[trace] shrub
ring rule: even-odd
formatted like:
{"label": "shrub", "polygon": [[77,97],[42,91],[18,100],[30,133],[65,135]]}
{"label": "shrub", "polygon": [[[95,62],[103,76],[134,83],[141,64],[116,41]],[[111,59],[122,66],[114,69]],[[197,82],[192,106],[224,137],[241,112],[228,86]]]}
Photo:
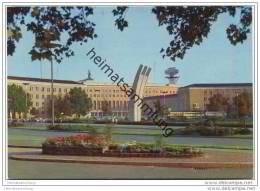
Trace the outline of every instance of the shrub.
{"label": "shrub", "polygon": [[250,129],[246,128],[238,128],[234,130],[234,134],[248,135],[252,134],[252,131]]}
{"label": "shrub", "polygon": [[10,122],[12,123],[8,123],[8,127],[22,127],[25,125],[23,123],[15,122]]}
{"label": "shrub", "polygon": [[51,125],[47,126],[47,129],[50,130],[54,130],[69,131],[88,131],[90,127],[89,125],[64,125],[62,125],[58,124],[53,126]]}
{"label": "shrub", "polygon": [[110,142],[108,143],[112,142],[112,139],[113,131],[111,126],[107,126],[106,128],[105,126],[104,132],[103,132],[107,140],[107,142]]}
{"label": "shrub", "polygon": [[64,125],[56,124],[58,125],[51,126],[53,125],[48,125],[47,128],[49,130],[65,130]]}
{"label": "shrub", "polygon": [[65,137],[63,136],[59,136],[48,138],[47,138],[43,144],[44,145],[54,145],[59,146],[63,145],[72,146],[77,146],[81,145],[84,146],[89,144],[93,144],[102,145],[106,144],[106,142],[105,137],[101,135],[99,136],[93,136],[86,134],[77,134],[79,135],[74,135]]}

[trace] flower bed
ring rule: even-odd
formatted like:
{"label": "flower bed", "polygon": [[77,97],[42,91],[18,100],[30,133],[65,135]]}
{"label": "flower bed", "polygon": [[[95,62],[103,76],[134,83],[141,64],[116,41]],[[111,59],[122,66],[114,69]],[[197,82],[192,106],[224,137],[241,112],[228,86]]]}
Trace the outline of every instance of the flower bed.
{"label": "flower bed", "polygon": [[92,135],[85,135],[79,134],[81,135],[75,135],[67,137],[56,137],[48,138],[42,145],[42,154],[63,155],[75,155],[96,156],[119,157],[189,157],[202,156],[203,154],[200,150],[195,150],[191,147],[179,148],[175,148],[167,146],[163,147],[159,147],[153,144],[142,144],[138,143],[126,144],[109,144],[106,137],[102,135],[90,136]]}

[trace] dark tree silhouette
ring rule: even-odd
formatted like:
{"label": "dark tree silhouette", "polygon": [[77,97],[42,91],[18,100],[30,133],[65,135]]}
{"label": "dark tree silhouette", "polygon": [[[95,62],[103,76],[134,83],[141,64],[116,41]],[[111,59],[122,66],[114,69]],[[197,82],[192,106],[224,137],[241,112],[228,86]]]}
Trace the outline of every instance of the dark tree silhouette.
{"label": "dark tree silhouette", "polygon": [[[98,36],[95,33],[95,24],[89,20],[89,16],[93,14],[93,8],[86,6],[64,6],[56,7],[53,6],[49,7],[7,7],[7,27],[8,31],[7,48],[8,55],[12,56],[15,51],[16,44],[22,36],[20,25],[25,25],[28,31],[32,31],[35,37],[36,43],[30,52],[32,56],[32,60],[50,59],[53,57],[59,64],[65,56],[69,57],[74,55],[74,51],[71,49],[71,45],[77,41],[81,44],[89,42],[87,41]],[[152,8],[152,13],[156,15],[159,26],[165,26],[167,31],[172,38],[168,47],[161,48],[162,58],[169,57],[173,62],[177,58],[183,59],[186,51],[196,45],[200,45],[210,32],[213,23],[217,21],[219,15],[226,13],[233,18],[239,11],[240,17],[239,23],[232,24],[226,29],[227,37],[233,46],[239,43],[243,43],[247,38],[248,32],[249,34],[252,21],[252,8],[248,6],[157,6]],[[126,13],[129,8],[126,6],[119,6],[112,10],[115,19],[115,25],[121,32],[130,25],[125,18]],[[46,42],[52,33],[52,40],[60,43],[52,45]]]}
{"label": "dark tree silhouette", "polygon": [[29,109],[32,104],[31,97],[27,94],[26,96],[26,93],[21,86],[20,86],[13,84],[12,85],[8,85],[8,112],[12,112],[13,114],[14,119],[15,117],[15,113],[27,113]]}
{"label": "dark tree silhouette", "polygon": [[[39,60],[46,59],[50,60],[53,58],[60,64],[64,56],[69,57],[74,55],[74,51],[71,49],[71,45],[76,42],[85,43],[90,39],[97,37],[94,31],[95,24],[88,20],[89,15],[93,15],[93,8],[86,6],[78,6],[76,7],[66,6],[57,7],[51,6],[48,7],[8,7],[7,12],[7,28],[9,33],[7,45],[8,55],[13,55],[15,48],[15,42],[18,42],[22,36],[21,31],[21,25],[25,25],[27,27],[27,31],[31,31],[35,37],[35,44],[29,53],[32,55],[32,60]],[[49,44],[51,40],[60,43],[58,44]]]}
{"label": "dark tree silhouette", "polygon": [[213,95],[213,96],[209,98],[209,104],[207,106],[207,110],[210,111],[227,111],[229,106],[228,98],[227,98],[220,94],[217,94]]}
{"label": "dark tree silhouette", "polygon": [[69,93],[69,96],[70,106],[72,110],[72,113],[78,115],[76,116],[80,117],[80,115],[86,115],[87,112],[91,110],[92,106],[92,102],[90,98],[87,95],[83,89],[74,87],[76,88],[71,89]]}
{"label": "dark tree silhouette", "polygon": [[[68,116],[72,115],[72,111],[71,106],[70,99],[68,95],[63,96],[65,97],[58,96],[54,96],[54,108],[55,106],[54,114],[56,118],[61,118],[64,114],[64,116]],[[46,109],[48,118],[52,116],[52,105],[51,100],[47,100]]]}
{"label": "dark tree silhouette", "polygon": [[234,17],[238,11],[240,14],[240,23],[236,24],[232,24],[226,29],[227,37],[231,43],[231,44],[235,45],[238,43],[243,43],[247,39],[247,35],[250,31],[250,27],[252,20],[252,11],[251,7],[236,6],[159,6],[152,9],[152,12],[155,14],[159,24],[159,26],[165,26],[170,36],[173,36],[173,40],[170,42],[169,46],[165,49],[162,48],[160,52],[162,53],[163,58],[166,56],[173,60],[174,62],[176,58],[184,59],[183,58],[187,50],[191,48],[195,45],[200,45],[203,41],[208,35],[214,22],[217,21],[219,15],[227,12],[230,16]]}
{"label": "dark tree silhouette", "polygon": [[240,94],[233,98],[233,105],[235,109],[238,116],[239,117],[252,116],[253,112],[253,98],[252,94],[246,93],[248,92],[244,92]]}

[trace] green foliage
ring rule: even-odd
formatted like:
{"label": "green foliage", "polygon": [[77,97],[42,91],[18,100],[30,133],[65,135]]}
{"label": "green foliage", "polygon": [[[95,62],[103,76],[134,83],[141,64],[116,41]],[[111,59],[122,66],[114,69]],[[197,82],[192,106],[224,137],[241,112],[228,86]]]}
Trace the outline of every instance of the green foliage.
{"label": "green foliage", "polygon": [[27,113],[29,109],[32,104],[30,96],[27,94],[26,96],[26,93],[21,86],[20,86],[13,84],[12,85],[8,85],[8,111],[11,112],[15,113],[16,112],[20,113],[24,112]]}
{"label": "green foliage", "polygon": [[252,130],[251,132],[250,129],[246,128],[238,128],[234,130],[234,134],[244,135],[248,135],[252,134]]}
{"label": "green foliage", "polygon": [[112,141],[113,132],[113,128],[110,126],[106,126],[104,129],[103,135],[104,134],[108,143],[111,143]]}
{"label": "green foliage", "polygon": [[127,6],[119,6],[117,7],[115,8],[117,9],[113,9],[112,12],[115,17],[119,17],[115,20],[115,24],[120,31],[123,31],[124,29],[124,28],[128,27],[128,21],[125,20],[124,17],[125,12],[129,9],[128,8]]}
{"label": "green foliage", "polygon": [[[8,32],[7,47],[8,55],[12,56],[15,51],[16,44],[22,36],[21,32],[21,25],[27,26],[27,31],[31,31],[35,38],[35,44],[30,52],[33,60],[40,60],[44,59],[51,60],[54,58],[60,64],[63,58],[73,56],[74,52],[71,46],[78,41],[81,45],[97,37],[95,30],[95,23],[90,21],[89,16],[94,14],[93,8],[86,6],[42,6],[38,7],[7,7],[7,28]],[[226,28],[227,38],[233,46],[238,43],[242,43],[247,39],[247,35],[250,33],[252,20],[252,7],[248,6],[156,6],[152,8],[152,13],[156,15],[159,26],[165,26],[169,34],[172,38],[168,47],[161,49],[162,57],[168,56],[173,62],[177,58],[183,59],[186,51],[190,49],[195,45],[200,45],[210,32],[213,24],[218,20],[219,15],[226,13],[232,18],[240,12],[240,21],[236,24],[231,24]],[[115,26],[121,31],[128,27],[129,23],[125,18],[125,14],[128,10],[128,6],[117,6],[112,12],[115,18]],[[56,41],[60,44],[53,43],[50,41]]]}
{"label": "green foliage", "polygon": [[88,97],[84,90],[80,88],[74,87],[76,88],[71,89],[69,93],[69,98],[71,109],[73,114],[76,114],[79,118],[80,116],[81,115],[86,115],[88,111],[90,111],[92,107],[92,102],[90,98],[88,98]]}
{"label": "green foliage", "polygon": [[40,112],[39,111],[39,110],[34,107],[32,107],[31,111],[30,109],[30,114],[36,116],[38,116]]}
{"label": "green foliage", "polygon": [[92,136],[96,136],[98,133],[96,128],[92,126],[88,126],[87,130],[88,134]]}
{"label": "green foliage", "polygon": [[101,102],[101,109],[105,115],[107,115],[111,114],[111,109],[108,101],[106,100],[105,100]]}
{"label": "green foliage", "polygon": [[253,108],[252,101],[253,97],[252,94],[246,93],[248,92],[244,92],[239,95],[235,97],[234,96],[233,103],[233,104],[236,109],[237,115],[240,117],[251,116],[253,112]]}
{"label": "green foliage", "polygon": [[210,136],[224,136],[241,135],[249,135],[253,133],[247,128],[235,128],[237,129],[226,127],[216,127],[198,126],[190,126],[185,128],[175,129],[174,135],[191,135]]}
{"label": "green foliage", "polygon": [[159,26],[165,26],[168,32],[173,38],[166,50],[162,48],[161,51],[163,59],[166,56],[173,60],[174,62],[176,58],[184,59],[183,58],[187,50],[191,49],[195,45],[200,45],[203,41],[207,37],[211,30],[213,22],[216,22],[220,14],[227,13],[233,17],[240,11],[240,20],[237,25],[231,24],[226,30],[229,41],[234,45],[238,43],[243,43],[247,38],[248,33],[250,32],[250,28],[252,21],[252,8],[248,6],[157,6],[152,9],[152,13],[155,14],[158,21]]}
{"label": "green foliage", "polygon": [[91,127],[88,125],[64,125],[59,124],[52,126],[53,125],[48,125],[47,128],[49,130],[54,130],[69,131],[71,132],[76,131],[88,131]]}
{"label": "green foliage", "polygon": [[[35,38],[35,44],[30,52],[32,60],[40,60],[45,59],[50,60],[54,59],[60,64],[64,56],[69,57],[74,55],[74,50],[70,47],[76,42],[80,42],[81,45],[91,39],[97,37],[94,31],[95,24],[88,19],[93,13],[93,8],[86,6],[42,6],[38,7],[7,7],[7,30],[10,31],[15,30],[16,32],[9,35],[8,41],[7,43],[8,55],[13,55],[15,48],[15,42],[22,37],[16,33],[20,31],[21,26],[24,25],[27,27],[27,31],[31,31]],[[56,41],[60,44],[53,43],[50,41]]]}
{"label": "green foliage", "polygon": [[164,140],[162,135],[158,135],[160,136],[155,136],[155,148],[160,149],[161,149],[164,143]]}
{"label": "green foliage", "polygon": [[161,104],[160,100],[158,99],[153,103],[154,105],[154,107],[156,111],[160,116],[167,117],[169,113],[168,108],[167,106]]}
{"label": "green foliage", "polygon": [[207,110],[210,111],[227,111],[229,106],[228,100],[229,99],[225,97],[221,94],[216,94],[209,98],[209,104],[207,106]]}
{"label": "green foliage", "polygon": [[[54,114],[56,118],[60,118],[64,116],[62,115],[69,116],[73,113],[72,112],[70,100],[68,95],[63,96],[65,97],[58,96],[54,96]],[[47,101],[47,111],[48,117],[51,117],[52,115],[52,100],[50,99],[48,100]]]}

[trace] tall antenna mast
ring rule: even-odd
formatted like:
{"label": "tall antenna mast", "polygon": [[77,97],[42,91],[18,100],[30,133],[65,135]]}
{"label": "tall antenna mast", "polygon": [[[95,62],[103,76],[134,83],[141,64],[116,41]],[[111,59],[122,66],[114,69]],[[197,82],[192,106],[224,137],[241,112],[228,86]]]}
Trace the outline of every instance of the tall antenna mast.
{"label": "tall antenna mast", "polygon": [[165,79],[166,77],[169,81],[169,84],[176,84],[176,83],[180,76],[178,75],[179,71],[179,70],[174,67],[171,67],[165,70],[165,76],[166,74]]}

